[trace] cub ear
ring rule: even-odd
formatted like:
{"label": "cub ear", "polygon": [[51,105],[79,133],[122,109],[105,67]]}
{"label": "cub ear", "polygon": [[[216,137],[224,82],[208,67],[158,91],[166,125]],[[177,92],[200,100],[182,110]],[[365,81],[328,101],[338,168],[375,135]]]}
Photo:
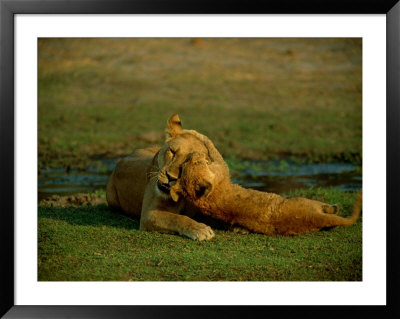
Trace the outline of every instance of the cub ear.
{"label": "cub ear", "polygon": [[171,198],[172,198],[174,202],[178,202],[180,196],[176,190],[172,189],[171,188],[170,195],[171,193]]}
{"label": "cub ear", "polygon": [[213,190],[213,184],[207,181],[203,180],[197,185],[196,186],[195,190],[197,198],[204,196],[207,198],[211,193]]}
{"label": "cub ear", "polygon": [[167,122],[168,127],[166,131],[171,137],[176,135],[182,132],[182,124],[178,115],[179,114],[175,114],[171,116]]}
{"label": "cub ear", "polygon": [[182,189],[180,183],[176,183],[171,189],[170,191],[171,197],[172,198],[174,202],[178,202],[179,199],[181,194],[182,194]]}

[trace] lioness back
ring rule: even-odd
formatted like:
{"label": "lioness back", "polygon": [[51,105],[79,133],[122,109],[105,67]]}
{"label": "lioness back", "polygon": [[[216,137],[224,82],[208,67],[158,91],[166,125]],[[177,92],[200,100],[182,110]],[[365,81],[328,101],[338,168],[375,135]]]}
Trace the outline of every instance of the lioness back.
{"label": "lioness back", "polygon": [[152,148],[142,149],[135,150],[133,154],[120,160],[117,164],[108,181],[106,189],[106,196],[109,207],[110,206],[117,209],[121,209],[126,213],[139,217],[141,213],[143,197],[148,178],[147,175],[155,154],[159,151],[159,147]]}

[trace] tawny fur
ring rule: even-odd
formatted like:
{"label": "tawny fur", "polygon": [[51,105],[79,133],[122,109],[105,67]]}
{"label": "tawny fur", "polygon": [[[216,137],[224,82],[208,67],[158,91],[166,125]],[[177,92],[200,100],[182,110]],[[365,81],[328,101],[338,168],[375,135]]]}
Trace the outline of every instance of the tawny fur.
{"label": "tawny fur", "polygon": [[304,198],[285,198],[276,194],[247,189],[236,184],[232,184],[226,166],[220,169],[210,166],[202,153],[194,153],[189,156],[182,168],[182,175],[179,183],[174,186],[176,192],[182,194],[186,200],[192,204],[204,214],[231,224],[243,227],[253,232],[269,235],[296,235],[318,231],[323,228],[338,226],[347,226],[353,224],[358,218],[360,214],[362,197],[360,192],[353,209],[352,217],[346,218],[335,215],[338,207],[321,202]]}

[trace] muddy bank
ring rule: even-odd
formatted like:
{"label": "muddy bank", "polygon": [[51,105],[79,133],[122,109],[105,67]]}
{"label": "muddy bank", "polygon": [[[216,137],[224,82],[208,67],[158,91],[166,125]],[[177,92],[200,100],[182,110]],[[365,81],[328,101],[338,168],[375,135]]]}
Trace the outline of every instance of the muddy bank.
{"label": "muddy bank", "polygon": [[107,204],[105,194],[91,193],[90,194],[84,193],[80,193],[72,195],[64,196],[56,195],[52,195],[39,201],[39,205],[43,206],[52,207],[57,207],[78,206],[93,205]]}

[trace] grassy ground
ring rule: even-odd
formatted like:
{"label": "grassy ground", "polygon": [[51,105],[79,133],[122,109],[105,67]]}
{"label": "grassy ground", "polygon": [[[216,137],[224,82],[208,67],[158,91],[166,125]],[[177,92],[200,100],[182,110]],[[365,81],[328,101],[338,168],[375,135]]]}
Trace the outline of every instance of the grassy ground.
{"label": "grassy ground", "polygon": [[[228,231],[217,230],[215,239],[205,242],[197,242],[180,236],[138,231],[139,222],[111,211],[105,204],[95,206],[59,207],[39,206],[38,259],[38,279],[42,281],[103,281],[107,280],[118,281],[287,281],[362,281],[362,225],[360,221],[349,227],[339,227],[325,231],[293,237],[272,237],[256,234],[243,235]],[[343,207],[343,215],[349,215],[356,195],[333,189],[310,189],[295,192],[289,196],[302,196],[339,204]]]}
{"label": "grassy ground", "polygon": [[[118,156],[130,153],[133,149],[162,143],[166,120],[172,113],[179,113],[185,128],[194,129],[209,136],[235,171],[245,164],[240,159],[268,159],[286,156],[312,161],[347,160],[362,163],[362,47],[360,39],[203,39],[196,41],[189,39],[38,39],[38,168],[72,166],[87,167],[91,159]],[[38,280],[362,280],[362,238],[361,221],[354,225],[296,237],[269,237],[256,234],[244,235],[216,230],[216,238],[208,242],[196,242],[177,236],[138,231],[138,221],[111,212],[105,204],[83,206],[80,197],[78,206],[52,207],[39,204],[38,213]],[[345,215],[354,202],[355,195],[331,189],[316,190],[312,189],[295,194],[343,205]]]}
{"label": "grassy ground", "polygon": [[203,39],[197,42],[187,39],[39,39],[38,59],[39,167],[58,167],[68,165],[85,165],[88,158],[109,157],[130,153],[133,149],[160,143],[167,118],[175,112],[180,114],[184,127],[198,130],[211,138],[225,157],[235,157],[251,159],[264,159],[285,155],[301,156],[314,161],[341,159],[361,162],[362,106],[361,39]]}

